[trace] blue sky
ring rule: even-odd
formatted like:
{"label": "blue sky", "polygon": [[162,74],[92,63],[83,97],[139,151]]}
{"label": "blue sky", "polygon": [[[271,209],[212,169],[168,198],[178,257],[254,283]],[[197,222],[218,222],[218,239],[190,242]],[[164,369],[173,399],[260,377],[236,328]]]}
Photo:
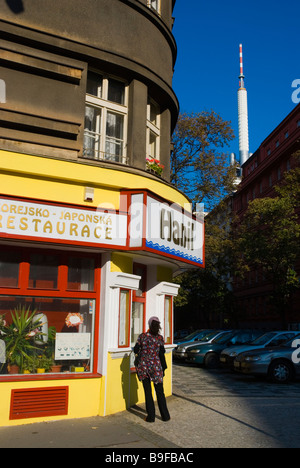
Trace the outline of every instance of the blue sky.
{"label": "blue sky", "polygon": [[238,156],[238,129],[237,96],[239,69],[239,43],[243,44],[245,84],[248,96],[249,132],[249,150],[253,153],[270,133],[296,105],[292,100],[292,93],[298,89],[292,87],[293,80],[300,80],[300,0],[225,0],[177,0],[173,14],[175,20],[173,31],[178,46],[178,56],[175,68],[173,87],[179,100],[181,112],[198,112],[212,109],[220,114],[223,119],[230,121],[236,137],[227,152],[235,152]]}

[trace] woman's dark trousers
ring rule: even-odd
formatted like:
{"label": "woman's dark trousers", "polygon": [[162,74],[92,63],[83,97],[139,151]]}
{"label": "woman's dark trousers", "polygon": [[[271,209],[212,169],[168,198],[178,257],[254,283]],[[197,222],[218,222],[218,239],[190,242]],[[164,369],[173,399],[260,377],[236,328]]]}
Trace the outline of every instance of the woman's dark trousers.
{"label": "woman's dark trousers", "polygon": [[[153,398],[152,393],[151,383],[150,379],[143,379],[143,385],[145,394],[147,417],[147,422],[155,422],[155,407]],[[167,421],[171,418],[167,407],[165,395],[164,394],[163,383],[158,383],[154,385],[157,398],[157,401],[161,416],[163,421]]]}

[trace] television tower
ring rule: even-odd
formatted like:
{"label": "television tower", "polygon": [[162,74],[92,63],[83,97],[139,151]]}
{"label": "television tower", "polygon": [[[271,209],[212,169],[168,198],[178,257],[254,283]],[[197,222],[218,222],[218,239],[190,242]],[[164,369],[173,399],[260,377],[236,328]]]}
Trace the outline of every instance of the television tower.
{"label": "television tower", "polygon": [[248,121],[247,91],[244,86],[243,60],[242,45],[241,43],[239,47],[240,63],[239,88],[238,91],[238,116],[239,138],[239,151],[240,167],[244,164],[249,157],[249,144]]}

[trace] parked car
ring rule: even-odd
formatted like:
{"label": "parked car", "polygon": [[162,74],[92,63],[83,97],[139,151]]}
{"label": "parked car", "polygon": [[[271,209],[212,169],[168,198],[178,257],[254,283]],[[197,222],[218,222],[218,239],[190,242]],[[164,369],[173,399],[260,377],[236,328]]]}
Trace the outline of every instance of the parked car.
{"label": "parked car", "polygon": [[205,344],[209,343],[217,337],[225,333],[225,331],[219,330],[206,330],[208,331],[204,331],[204,336],[201,337],[196,340],[189,341],[178,344],[178,345],[173,351],[173,358],[181,361],[186,359],[187,357],[187,351],[190,347],[195,345],[196,344]]}
{"label": "parked car", "polygon": [[174,334],[174,339],[183,339],[190,334],[190,331],[187,329],[183,329],[181,330],[177,330]]}
{"label": "parked car", "polygon": [[298,376],[300,376],[300,351],[299,347],[300,343],[300,335],[292,337],[292,339],[279,346],[265,349],[258,349],[251,351],[246,351],[237,356],[234,362],[234,366],[237,371],[246,374],[261,376],[264,376],[277,383],[286,383]]}
{"label": "parked car", "polygon": [[202,364],[208,368],[215,368],[219,366],[219,360],[221,352],[228,346],[238,345],[251,342],[255,335],[255,331],[251,330],[241,330],[237,331],[232,331],[224,333],[223,335],[216,338],[209,344],[198,344],[190,347],[187,351],[187,361],[192,362],[198,364]]}
{"label": "parked car", "polygon": [[192,341],[196,341],[202,338],[207,334],[212,331],[214,331],[211,329],[199,329],[195,331],[187,335],[187,336],[175,339],[174,338],[174,343],[177,344],[181,344]]}
{"label": "parked car", "polygon": [[228,347],[221,352],[220,358],[220,362],[223,367],[227,367],[234,368],[234,360],[238,354],[258,348],[263,348],[277,346],[296,336],[300,332],[286,331],[273,331],[262,334],[260,331],[260,336],[250,343],[240,346]]}

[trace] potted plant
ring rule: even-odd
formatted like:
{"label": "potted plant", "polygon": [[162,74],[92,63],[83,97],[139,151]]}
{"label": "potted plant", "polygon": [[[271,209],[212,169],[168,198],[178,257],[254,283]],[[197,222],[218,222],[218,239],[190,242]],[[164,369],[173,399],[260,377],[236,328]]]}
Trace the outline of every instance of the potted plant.
{"label": "potted plant", "polygon": [[59,373],[61,371],[62,365],[60,364],[56,364],[54,360],[53,362],[50,370],[51,373]]}
{"label": "potted plant", "polygon": [[23,364],[23,374],[31,374],[35,372],[35,369],[34,360],[35,359],[27,357],[29,358],[24,359]]}
{"label": "potted plant", "polygon": [[11,311],[11,316],[12,322],[9,326],[7,323],[1,326],[1,337],[6,346],[6,355],[9,373],[23,373],[24,363],[25,359],[30,360],[34,351],[38,349],[34,344],[33,338],[38,332],[38,326],[40,326],[40,321],[35,319],[35,311],[31,312],[29,307],[19,306],[13,311]]}
{"label": "potted plant", "polygon": [[161,162],[157,159],[149,157],[147,157],[146,160],[146,170],[155,174],[161,177],[164,167],[164,165],[160,163]]}
{"label": "potted plant", "polygon": [[50,372],[52,367],[53,362],[52,358],[50,358],[45,355],[41,355],[36,358],[35,365],[36,371],[37,373],[41,373]]}

